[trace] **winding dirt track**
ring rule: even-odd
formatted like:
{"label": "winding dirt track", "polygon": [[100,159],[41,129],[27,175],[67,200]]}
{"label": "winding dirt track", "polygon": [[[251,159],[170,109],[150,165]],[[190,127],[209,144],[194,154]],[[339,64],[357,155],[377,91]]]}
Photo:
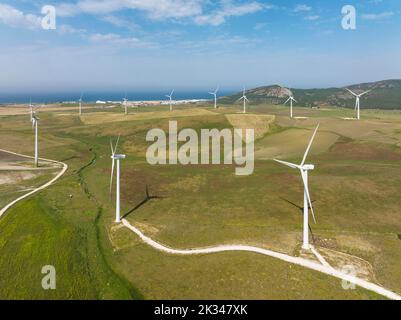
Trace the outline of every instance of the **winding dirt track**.
{"label": "winding dirt track", "polygon": [[[59,164],[62,165],[62,170],[53,179],[39,187],[33,190],[14,200],[8,204],[0,210],[0,218],[14,205],[18,202],[48,187],[58,180],[67,170],[68,169],[68,165],[64,163],[58,161],[41,158],[39,159],[43,161]],[[33,159],[33,157],[25,155],[20,154],[6,150],[2,149],[0,149],[1,152],[3,152],[23,157]]]}
{"label": "winding dirt track", "polygon": [[133,226],[125,219],[122,220],[123,225],[140,237],[142,241],[149,245],[155,249],[169,254],[182,255],[193,255],[208,254],[231,251],[237,251],[250,252],[264,255],[279,259],[283,261],[305,267],[340,279],[354,284],[368,290],[393,300],[401,300],[401,296],[389,290],[370,282],[350,275],[345,274],[325,264],[320,264],[313,261],[298,257],[295,257],[265,249],[256,247],[241,245],[224,245],[213,247],[197,249],[179,250],[170,248],[157,242],[146,236],[139,230]]}

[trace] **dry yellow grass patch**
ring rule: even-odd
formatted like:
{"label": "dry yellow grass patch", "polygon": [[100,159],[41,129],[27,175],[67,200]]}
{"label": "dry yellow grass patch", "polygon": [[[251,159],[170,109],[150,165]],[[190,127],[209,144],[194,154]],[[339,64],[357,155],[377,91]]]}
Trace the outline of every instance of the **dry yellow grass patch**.
{"label": "dry yellow grass patch", "polygon": [[146,235],[150,237],[152,237],[158,234],[160,230],[154,226],[151,225],[147,223],[141,222],[135,222],[135,226],[139,229]]}
{"label": "dry yellow grass patch", "polygon": [[198,192],[202,186],[204,186],[207,182],[205,177],[200,175],[195,175],[193,176],[180,179],[175,183],[170,184],[164,187],[163,186],[163,191],[171,191],[172,189],[177,190],[186,191],[188,190],[194,192]]}
{"label": "dry yellow grass patch", "polygon": [[6,172],[1,174],[0,179],[0,186],[4,184],[16,184],[22,181],[29,180],[30,180],[36,177],[38,175],[30,172],[26,172],[20,171],[22,172]]}
{"label": "dry yellow grass patch", "polygon": [[[297,157],[301,160],[312,134],[312,130],[290,129],[265,137],[256,144],[255,158],[259,160],[268,160],[274,158],[287,159]],[[339,136],[333,133],[320,131],[316,137],[312,148],[309,154],[317,154],[325,152],[338,140]]]}
{"label": "dry yellow grass patch", "polygon": [[109,229],[108,236],[114,252],[129,248],[136,245],[140,243],[140,239],[136,237],[132,237],[132,233],[121,224],[118,225],[114,225]]}
{"label": "dry yellow grass patch", "polygon": [[369,253],[373,253],[379,251],[378,248],[377,248],[368,241],[360,237],[358,237],[354,235],[337,235],[336,238],[337,243],[342,247],[347,247],[352,249]]}
{"label": "dry yellow grass patch", "polygon": [[262,138],[269,130],[271,124],[275,121],[275,116],[271,115],[264,115],[242,114],[230,114],[225,116],[229,122],[234,128],[243,129],[255,129],[255,139]]}
{"label": "dry yellow grass patch", "polygon": [[377,283],[377,281],[372,265],[367,261],[361,258],[355,256],[340,252],[325,248],[319,247],[318,250],[319,252],[326,260],[331,266],[338,270],[350,270],[345,266],[352,266],[356,273],[356,276],[363,279]]}
{"label": "dry yellow grass patch", "polygon": [[[0,116],[25,115],[23,114],[29,115],[30,113],[29,105],[25,105],[14,105],[10,106],[0,107]],[[45,112],[66,111],[72,111],[76,110],[77,113],[78,111],[78,107],[73,105],[69,106],[51,105],[47,105],[43,106],[40,106],[37,110],[40,112]],[[82,109],[85,110],[89,110],[94,108],[92,107],[84,107],[83,105]],[[65,115],[71,115],[71,113],[69,113]]]}
{"label": "dry yellow grass patch", "polygon": [[202,116],[207,115],[219,115],[216,113],[212,112],[205,109],[195,109],[191,109],[179,110],[172,111],[174,112],[167,111],[145,112],[126,115],[122,113],[111,113],[101,112],[90,114],[82,115],[81,120],[86,124],[99,124],[111,122],[117,122],[142,120],[161,119],[172,119],[182,117]]}

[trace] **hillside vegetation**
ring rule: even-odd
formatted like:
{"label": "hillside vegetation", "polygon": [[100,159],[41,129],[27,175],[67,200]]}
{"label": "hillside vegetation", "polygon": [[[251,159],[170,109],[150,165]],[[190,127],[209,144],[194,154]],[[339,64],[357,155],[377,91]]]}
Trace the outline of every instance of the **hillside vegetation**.
{"label": "hillside vegetation", "polygon": [[[266,103],[273,104],[283,104],[288,98],[292,94],[298,102],[298,106],[309,107],[316,107],[333,106],[351,108],[355,108],[355,97],[345,89],[348,88],[358,94],[369,90],[373,90],[361,98],[361,108],[366,109],[401,109],[401,80],[386,80],[375,82],[352,85],[347,87],[339,88],[307,89],[302,89],[286,88],[276,85],[260,87],[248,90],[246,94],[251,103],[256,104]],[[219,103],[230,104],[235,103],[242,95],[242,91],[230,96],[221,98]]]}

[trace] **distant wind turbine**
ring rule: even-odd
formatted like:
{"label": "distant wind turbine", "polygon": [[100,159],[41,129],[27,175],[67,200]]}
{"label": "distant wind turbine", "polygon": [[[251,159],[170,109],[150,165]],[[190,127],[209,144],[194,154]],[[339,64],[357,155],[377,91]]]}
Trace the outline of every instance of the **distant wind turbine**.
{"label": "distant wind turbine", "polygon": [[125,98],[123,99],[123,103],[122,103],[125,109],[125,115],[128,115],[128,105],[127,94],[125,94]]}
{"label": "distant wind turbine", "polygon": [[239,100],[239,101],[243,100],[243,109],[244,107],[243,112],[245,115],[246,111],[246,102],[250,102],[249,101],[246,96],[246,91],[244,87],[243,91],[243,95]]}
{"label": "distant wind turbine", "polygon": [[110,143],[112,155],[111,156],[112,162],[112,166],[110,184],[110,195],[112,191],[114,173],[115,163],[116,162],[117,162],[116,183],[116,222],[119,223],[121,222],[120,200],[120,160],[125,159],[127,155],[117,154],[116,154],[120,137],[120,135],[117,140],[116,144],[113,148],[113,144],[111,140]]}
{"label": "distant wind turbine", "polygon": [[299,169],[302,177],[304,188],[304,214],[303,237],[303,249],[308,250],[310,249],[309,240],[309,208],[310,208],[314,222],[316,223],[316,220],[313,208],[308,185],[308,172],[315,169],[314,165],[309,164],[305,164],[305,162],[319,127],[318,124],[313,134],[305,153],[302,161],[300,165],[295,164],[275,159],[273,160],[294,169]]}
{"label": "distant wind turbine", "polygon": [[219,88],[218,86],[214,92],[209,92],[209,94],[214,96],[214,108],[217,109],[217,94],[219,90]]}
{"label": "distant wind turbine", "polygon": [[172,104],[172,100],[174,92],[174,91],[173,89],[170,95],[166,95],[167,98],[169,98],[170,104],[170,111],[174,110],[173,109]]}
{"label": "distant wind turbine", "polygon": [[32,127],[34,128],[35,132],[35,153],[34,157],[35,161],[35,167],[38,167],[38,123],[40,119],[37,117],[36,112],[33,112],[32,117]]}
{"label": "distant wind turbine", "polygon": [[360,94],[357,94],[350,90],[351,89],[346,88],[346,90],[356,97],[356,100],[355,109],[357,113],[357,120],[360,120],[360,98],[366,94],[372,91],[373,90],[369,90]]}
{"label": "distant wind turbine", "polygon": [[290,118],[293,118],[293,102],[297,103],[297,102],[292,95],[288,98],[284,104],[285,106],[290,100]]}
{"label": "distant wind turbine", "polygon": [[79,103],[79,115],[82,115],[82,103],[83,99],[82,101],[83,95],[83,94],[82,92],[79,101],[78,99]]}

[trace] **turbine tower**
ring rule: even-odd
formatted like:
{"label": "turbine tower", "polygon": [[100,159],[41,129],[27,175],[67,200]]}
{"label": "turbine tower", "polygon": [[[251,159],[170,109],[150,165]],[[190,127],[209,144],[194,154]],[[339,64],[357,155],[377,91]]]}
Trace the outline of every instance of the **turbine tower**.
{"label": "turbine tower", "polygon": [[214,108],[217,109],[217,94],[219,90],[219,88],[218,86],[214,92],[209,92],[209,94],[214,96]]}
{"label": "turbine tower", "polygon": [[319,124],[318,124],[313,134],[305,153],[302,161],[300,165],[295,164],[275,159],[273,160],[294,169],[300,169],[301,177],[303,181],[304,189],[304,214],[303,237],[303,244],[302,248],[306,250],[310,250],[309,239],[309,208],[310,208],[313,219],[316,225],[316,220],[313,208],[308,185],[308,172],[315,169],[314,165],[309,164],[305,164],[305,162],[319,127]]}
{"label": "turbine tower", "polygon": [[35,161],[35,167],[38,167],[38,123],[40,119],[37,116],[35,111],[32,115],[32,127],[34,128],[35,132],[35,153],[34,157]]}
{"label": "turbine tower", "polygon": [[297,103],[297,102],[294,98],[293,96],[290,96],[286,102],[283,104],[286,105],[290,100],[290,118],[293,118],[293,102]]}
{"label": "turbine tower", "polygon": [[239,100],[239,101],[243,100],[243,108],[244,106],[243,112],[245,115],[246,111],[246,102],[250,102],[249,101],[246,96],[246,91],[244,87],[243,91],[243,95]]}
{"label": "turbine tower", "polygon": [[116,223],[120,223],[121,221],[120,200],[120,160],[125,159],[127,155],[117,154],[116,153],[120,137],[120,135],[117,140],[116,144],[113,148],[113,144],[111,140],[110,143],[112,155],[111,156],[112,162],[112,166],[110,184],[110,195],[112,191],[114,173],[115,163],[117,161],[116,176]]}
{"label": "turbine tower", "polygon": [[79,101],[78,99],[79,105],[79,115],[82,115],[82,102],[83,94],[82,92]]}
{"label": "turbine tower", "polygon": [[169,98],[170,104],[170,111],[174,110],[173,109],[172,104],[172,100],[174,91],[173,89],[170,95],[166,95],[167,98]]}
{"label": "turbine tower", "polygon": [[125,93],[125,98],[123,99],[123,103],[122,103],[125,109],[125,115],[128,115],[128,103],[127,96]]}
{"label": "turbine tower", "polygon": [[351,89],[346,88],[346,90],[356,97],[356,100],[355,109],[357,113],[357,120],[360,120],[360,98],[366,94],[372,91],[373,90],[369,90],[360,94],[357,94],[350,90]]}

